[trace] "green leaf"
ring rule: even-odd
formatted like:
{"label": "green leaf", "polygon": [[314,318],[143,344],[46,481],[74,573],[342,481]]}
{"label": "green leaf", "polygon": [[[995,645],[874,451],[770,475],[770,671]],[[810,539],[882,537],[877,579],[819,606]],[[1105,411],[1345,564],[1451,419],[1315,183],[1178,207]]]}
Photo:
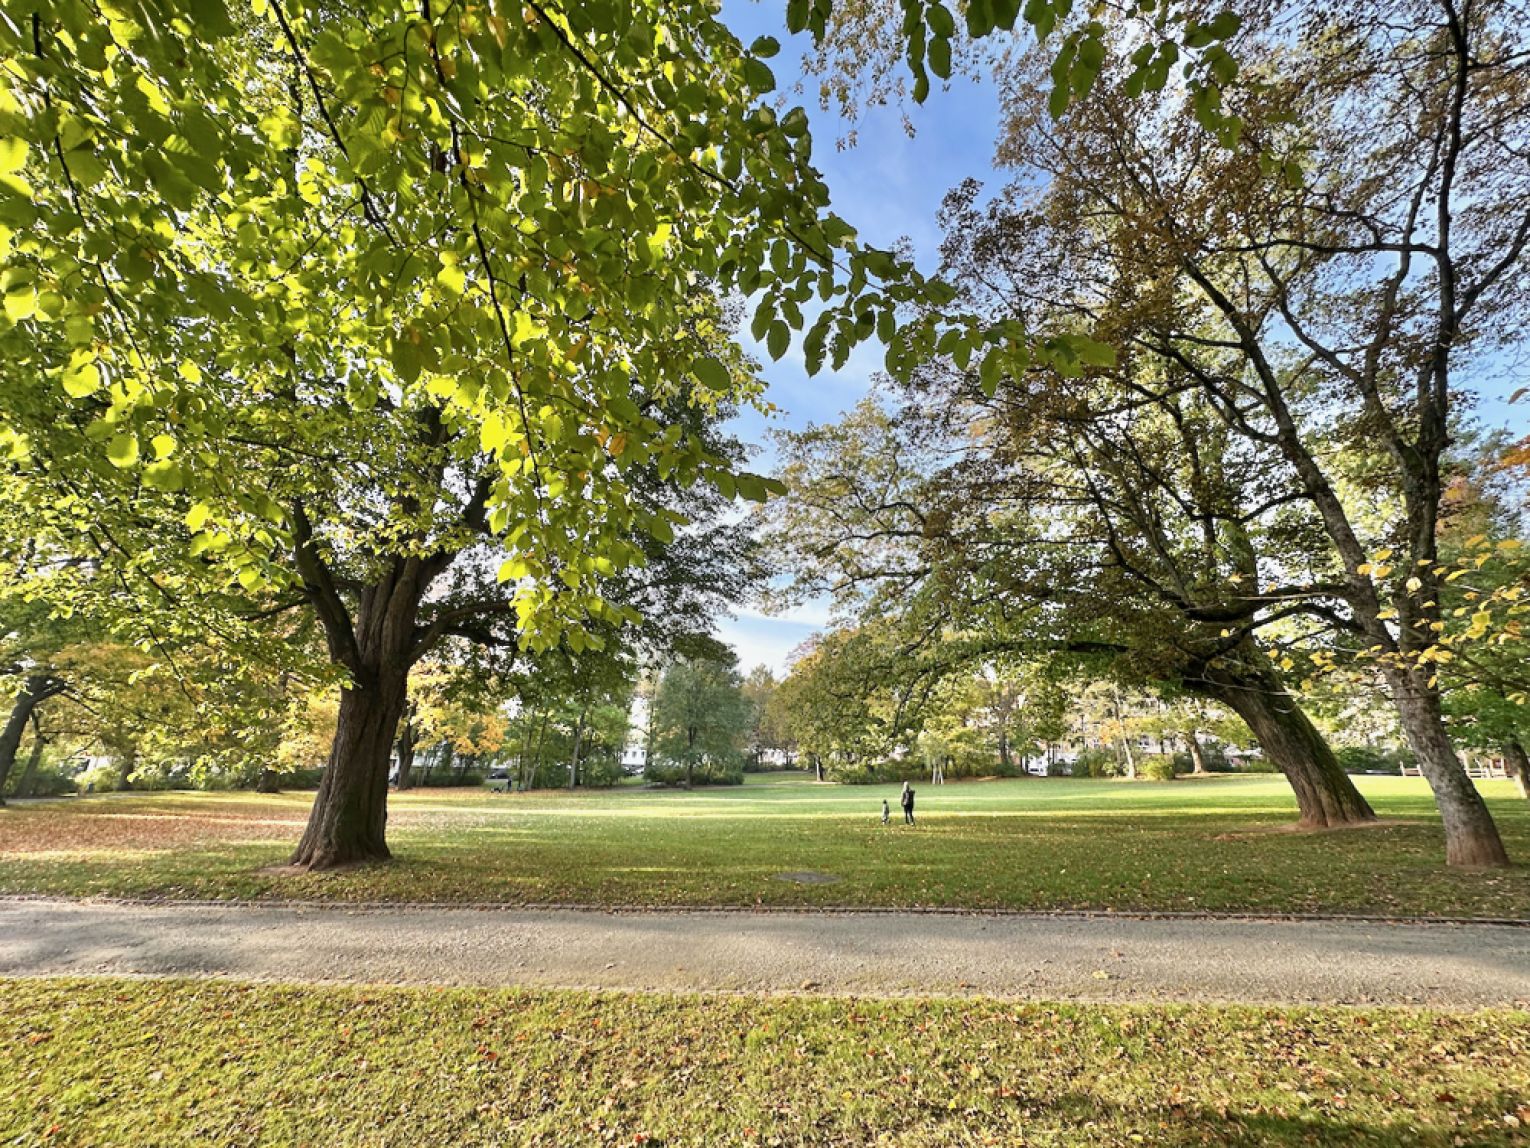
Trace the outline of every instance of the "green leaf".
{"label": "green leaf", "polygon": [[37,294],[35,288],[29,283],[7,290],[4,299],[4,312],[12,324],[32,317],[36,313]]}
{"label": "green leaf", "polygon": [[112,465],[121,468],[133,467],[139,461],[139,445],[137,437],[130,433],[119,433],[110,440],[107,450],[108,458]]}
{"label": "green leaf", "polygon": [[762,59],[768,59],[774,57],[780,50],[780,42],[770,36],[761,36],[752,43],[749,50],[751,54]]}
{"label": "green leaf", "polygon": [[767,349],[772,359],[779,361],[786,352],[790,344],[790,330],[786,323],[779,320],[771,324],[767,341]]}
{"label": "green leaf", "polygon": [[743,71],[744,79],[750,90],[756,94],[763,94],[774,90],[776,83],[772,70],[763,61],[750,57],[746,57],[743,62]]}
{"label": "green leaf", "polygon": [[942,80],[946,80],[950,78],[952,66],[950,41],[942,36],[931,41],[928,51],[928,60],[930,69]]}
{"label": "green leaf", "polygon": [[25,164],[29,149],[27,141],[17,136],[0,138],[0,174],[11,174],[21,171]]}
{"label": "green leaf", "polygon": [[754,474],[739,474],[737,478],[737,488],[740,495],[747,500],[759,503],[765,502],[768,497],[768,490],[764,479]]}
{"label": "green leaf", "polygon": [[102,382],[99,369],[94,362],[85,362],[77,366],[69,368],[63,373],[61,380],[64,391],[72,398],[84,398],[99,390]]}
{"label": "green leaf", "polygon": [[710,356],[701,356],[691,363],[691,372],[698,381],[708,388],[719,391],[726,390],[731,383],[731,376],[727,367],[717,358]]}

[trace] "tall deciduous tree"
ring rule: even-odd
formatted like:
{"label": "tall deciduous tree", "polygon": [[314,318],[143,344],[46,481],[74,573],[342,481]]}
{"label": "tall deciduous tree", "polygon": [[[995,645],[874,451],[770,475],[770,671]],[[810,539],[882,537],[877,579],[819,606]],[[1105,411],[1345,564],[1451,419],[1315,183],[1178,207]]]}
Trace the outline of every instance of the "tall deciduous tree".
{"label": "tall deciduous tree", "polygon": [[680,659],[665,669],[653,701],[658,751],[661,757],[682,768],[685,788],[692,788],[697,770],[726,772],[740,767],[751,715],[735,662],[713,657]]}
{"label": "tall deciduous tree", "polygon": [[1439,679],[1442,566],[1438,541],[1445,459],[1461,366],[1476,352],[1515,337],[1526,303],[1524,270],[1530,247],[1530,60],[1527,12],[1522,4],[1399,0],[1349,6],[1341,16],[1293,6],[1252,9],[1233,50],[1259,84],[1234,94],[1247,146],[1216,147],[1194,122],[1191,105],[1148,107],[1136,99],[1129,76],[1108,74],[1058,122],[1034,114],[1032,103],[1047,81],[1017,81],[1002,154],[1072,215],[1081,290],[1073,302],[1083,322],[1111,314],[1136,325],[1130,349],[1161,362],[1165,376],[1153,399],[1191,387],[1247,449],[1282,466],[1319,522],[1331,573],[1308,589],[1375,657],[1441,811],[1452,865],[1504,865],[1508,861],[1489,812],[1457,759],[1442,721]]}

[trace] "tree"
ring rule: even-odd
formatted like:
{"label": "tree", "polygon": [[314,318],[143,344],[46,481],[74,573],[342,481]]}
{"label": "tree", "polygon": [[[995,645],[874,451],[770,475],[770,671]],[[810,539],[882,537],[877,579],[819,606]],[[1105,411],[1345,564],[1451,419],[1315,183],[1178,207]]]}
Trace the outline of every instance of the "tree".
{"label": "tree", "polygon": [[720,777],[741,766],[743,746],[751,716],[735,661],[712,658],[681,659],[665,669],[653,703],[659,756],[682,768],[684,787],[692,788],[698,766],[707,778]]}
{"label": "tree", "polygon": [[[1260,472],[1219,457],[1207,413],[1140,409],[1128,363],[1121,376],[1055,399],[1056,373],[1003,389],[955,364],[928,366],[897,394],[901,406],[890,413],[869,400],[837,426],[814,428],[782,440],[791,497],[769,509],[772,545],[789,556],[800,593],[830,592],[861,616],[899,618],[902,634],[880,674],[901,659],[914,679],[969,673],[1001,656],[1081,657],[1128,683],[1171,682],[1225,701],[1250,723],[1296,793],[1302,822],[1319,826],[1369,819],[1373,814],[1285,686],[1257,635],[1286,615],[1234,587],[1255,572],[1267,533],[1250,526],[1270,492],[1260,489]],[[973,264],[962,246],[951,256],[980,306],[991,283],[996,313],[1011,304],[1003,269],[1014,237],[1030,234],[1002,216],[991,227],[957,214],[952,226],[994,265]],[[1029,274],[1024,290],[1046,291],[1045,276]],[[1300,561],[1298,533],[1281,543]],[[1087,425],[1097,411],[1109,433]]]}
{"label": "tree", "polygon": [[[1147,109],[1122,77],[1108,76],[1056,125],[1034,115],[1030,102],[1043,84],[1018,85],[1003,158],[1048,180],[1046,194],[1078,220],[1068,250],[1083,257],[1074,274],[1085,292],[1074,301],[1082,322],[1107,317],[1139,328],[1131,349],[1162,364],[1167,388],[1193,388],[1251,453],[1280,463],[1319,522],[1329,570],[1300,595],[1361,642],[1380,668],[1441,811],[1451,865],[1503,865],[1507,859],[1488,811],[1456,758],[1441,721],[1437,660],[1441,591],[1438,528],[1456,373],[1467,357],[1517,330],[1530,221],[1530,178],[1521,144],[1530,122],[1523,10],[1512,3],[1457,7],[1420,1],[1352,6],[1339,21],[1279,7],[1248,21],[1234,48],[1261,83],[1236,95],[1249,146],[1231,150],[1208,143],[1186,106]],[[1398,511],[1375,513],[1385,499]]]}

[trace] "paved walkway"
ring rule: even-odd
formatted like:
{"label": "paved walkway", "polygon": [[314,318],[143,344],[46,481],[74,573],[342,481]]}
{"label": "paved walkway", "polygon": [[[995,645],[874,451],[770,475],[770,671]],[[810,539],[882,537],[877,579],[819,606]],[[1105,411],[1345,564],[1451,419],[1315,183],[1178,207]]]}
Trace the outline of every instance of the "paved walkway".
{"label": "paved walkway", "polygon": [[446,984],[704,991],[809,992],[842,995],[988,995],[1058,999],[1431,1004],[1454,1008],[1512,1004],[1530,1006],[1530,929],[1500,926],[1111,918],[1096,916],[976,916],[841,912],[821,913],[547,910],[160,905],[0,900],[0,975],[187,975],[282,981]]}

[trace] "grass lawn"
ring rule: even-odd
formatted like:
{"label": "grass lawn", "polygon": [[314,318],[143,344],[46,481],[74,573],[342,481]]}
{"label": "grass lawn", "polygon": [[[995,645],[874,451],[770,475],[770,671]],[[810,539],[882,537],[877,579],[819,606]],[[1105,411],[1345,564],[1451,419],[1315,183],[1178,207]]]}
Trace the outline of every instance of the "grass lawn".
{"label": "grass lawn", "polygon": [[1497,1012],[1458,1015],[1402,1010],[1077,1006],[975,1001],[871,1001],[378,988],[272,987],[219,982],[92,980],[0,982],[0,1143],[54,1145],[799,1145],[1439,1145],[1521,1145],[1530,1122],[1530,1013]]}
{"label": "grass lawn", "polygon": [[[1518,867],[1504,872],[1461,873],[1444,868],[1442,834],[1426,785],[1421,779],[1362,778],[1358,781],[1381,815],[1403,824],[1340,834],[1279,833],[1295,817],[1294,801],[1279,777],[1229,777],[1161,783],[1039,779],[920,786],[917,828],[879,825],[880,805],[896,788],[819,785],[798,774],[755,779],[743,787],[687,792],[640,789],[496,795],[481,791],[416,791],[390,798],[389,834],[397,863],[329,874],[297,875],[276,870],[300,836],[311,793],[113,795],[0,809],[0,892],[177,897],[661,905],[949,906],[983,908],[1345,912],[1530,917],[1530,808],[1506,781],[1481,783]],[[796,884],[780,876],[794,871],[829,874],[832,883]]]}

